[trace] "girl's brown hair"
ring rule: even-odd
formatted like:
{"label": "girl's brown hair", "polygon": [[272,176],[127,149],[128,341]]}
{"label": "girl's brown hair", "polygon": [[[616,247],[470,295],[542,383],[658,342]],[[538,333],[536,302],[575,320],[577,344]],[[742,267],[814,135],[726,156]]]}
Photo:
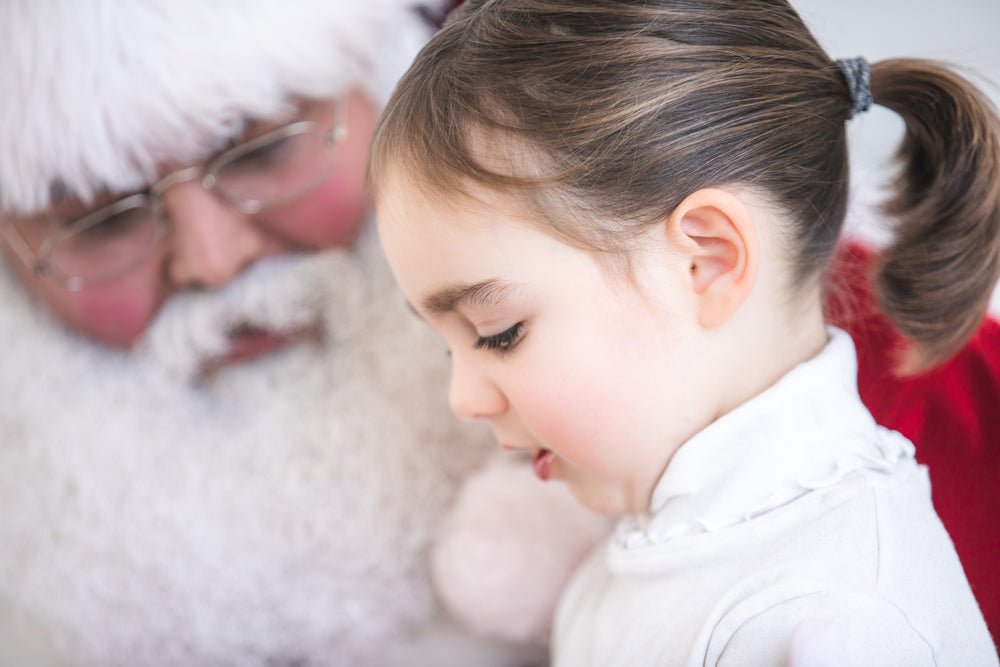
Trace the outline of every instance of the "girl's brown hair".
{"label": "girl's brown hair", "polygon": [[[645,227],[663,220],[686,196],[702,188],[738,184],[766,194],[792,224],[783,237],[795,260],[795,282],[824,277],[840,234],[847,207],[848,165],[845,123],[854,101],[840,68],[824,52],[792,7],[782,0],[467,0],[421,53],[394,93],[376,129],[369,165],[369,180],[377,203],[380,175],[390,168],[434,196],[472,195],[472,186],[516,192],[530,202],[537,223],[564,241],[599,252],[619,252]],[[900,170],[886,211],[899,221],[894,241],[886,249],[876,278],[881,308],[916,346],[916,365],[924,368],[955,354],[981,322],[1000,271],[1000,123],[986,98],[960,76],[933,62],[898,59],[873,64],[871,85],[874,101],[901,114],[907,130],[898,154]]]}

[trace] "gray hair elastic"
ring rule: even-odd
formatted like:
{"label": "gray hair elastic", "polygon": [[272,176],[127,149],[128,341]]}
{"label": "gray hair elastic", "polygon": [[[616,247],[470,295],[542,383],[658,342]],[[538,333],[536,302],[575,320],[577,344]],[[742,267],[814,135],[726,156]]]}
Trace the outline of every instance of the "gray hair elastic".
{"label": "gray hair elastic", "polygon": [[869,62],[863,56],[847,59],[838,59],[836,62],[849,88],[853,104],[846,119],[851,120],[855,116],[868,110],[874,102],[871,92],[871,70]]}

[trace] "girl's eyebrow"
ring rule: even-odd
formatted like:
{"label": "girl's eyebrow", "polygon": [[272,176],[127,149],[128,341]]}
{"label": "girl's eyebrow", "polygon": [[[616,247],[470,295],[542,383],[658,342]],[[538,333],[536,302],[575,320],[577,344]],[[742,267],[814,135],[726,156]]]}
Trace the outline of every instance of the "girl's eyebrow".
{"label": "girl's eyebrow", "polygon": [[446,287],[435,292],[424,299],[423,306],[428,312],[436,314],[445,314],[453,311],[460,305],[466,304],[477,306],[493,306],[504,302],[516,287],[514,284],[494,278],[471,284],[465,284]]}

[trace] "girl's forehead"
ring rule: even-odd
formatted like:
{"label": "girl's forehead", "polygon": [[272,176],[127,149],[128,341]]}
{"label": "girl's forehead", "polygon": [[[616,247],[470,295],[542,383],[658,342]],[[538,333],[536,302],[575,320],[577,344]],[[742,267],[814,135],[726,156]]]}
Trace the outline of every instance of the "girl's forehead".
{"label": "girl's forehead", "polygon": [[414,228],[421,227],[421,233],[437,234],[444,237],[460,234],[477,234],[498,226],[520,225],[534,228],[530,212],[522,200],[517,195],[497,192],[471,183],[457,191],[426,185],[405,177],[390,178],[380,190],[376,207],[376,219],[389,225]]}

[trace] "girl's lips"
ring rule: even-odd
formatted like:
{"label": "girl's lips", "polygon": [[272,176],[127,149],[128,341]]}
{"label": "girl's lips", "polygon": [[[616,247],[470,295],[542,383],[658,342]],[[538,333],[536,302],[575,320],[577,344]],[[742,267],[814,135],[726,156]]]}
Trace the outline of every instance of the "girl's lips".
{"label": "girl's lips", "polygon": [[551,450],[543,449],[539,449],[535,454],[533,461],[533,468],[536,475],[541,481],[548,481],[550,477],[552,464],[555,456]]}

